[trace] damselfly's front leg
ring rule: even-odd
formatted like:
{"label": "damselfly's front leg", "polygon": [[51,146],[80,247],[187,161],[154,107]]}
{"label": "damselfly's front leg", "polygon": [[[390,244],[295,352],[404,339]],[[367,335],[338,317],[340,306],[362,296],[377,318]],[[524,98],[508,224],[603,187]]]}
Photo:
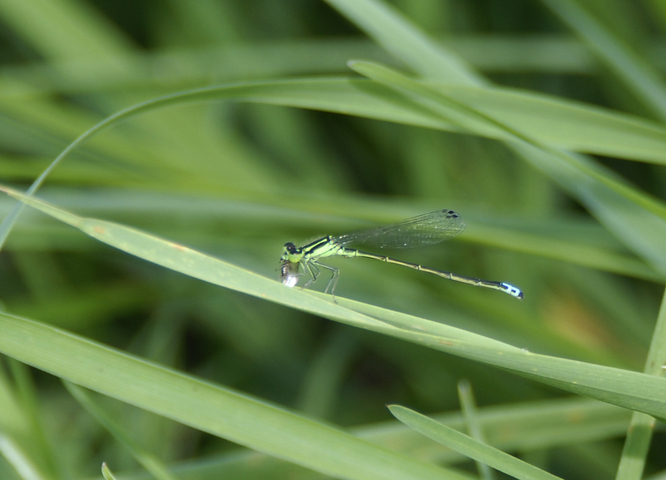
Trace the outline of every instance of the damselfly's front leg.
{"label": "damselfly's front leg", "polygon": [[324,293],[329,293],[334,297],[334,292],[337,282],[339,275],[339,269],[330,266],[325,264],[316,262],[316,265],[320,267],[330,271],[332,274],[331,278],[328,283]]}

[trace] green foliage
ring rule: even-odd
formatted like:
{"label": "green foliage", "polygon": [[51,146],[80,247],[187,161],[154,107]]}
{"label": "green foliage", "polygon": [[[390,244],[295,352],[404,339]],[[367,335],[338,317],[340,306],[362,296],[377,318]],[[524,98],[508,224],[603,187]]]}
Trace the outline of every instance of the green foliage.
{"label": "green foliage", "polygon": [[[397,2],[395,7],[375,0],[328,0],[328,4],[216,2],[110,2],[24,0],[0,3],[0,17],[7,29],[0,86],[0,170],[5,218],[1,225],[3,308],[0,319],[0,437],[0,479],[103,478],[131,479],[288,478],[476,478],[472,459],[519,478],[640,478],[643,471],[666,469],[663,457],[648,454],[656,419],[666,419],[666,381],[659,375],[666,360],[666,307],[659,308],[666,271],[664,83],[649,53],[666,21],[657,3],[559,1]],[[525,291],[525,301],[364,259],[330,259],[342,271],[334,302],[318,281],[310,290],[290,289],[276,281],[281,245],[401,219],[440,208],[454,208],[465,220],[467,231],[448,244],[403,254],[399,258],[464,275],[509,282]],[[456,383],[467,378],[480,406],[430,419],[416,412],[457,411]]]}

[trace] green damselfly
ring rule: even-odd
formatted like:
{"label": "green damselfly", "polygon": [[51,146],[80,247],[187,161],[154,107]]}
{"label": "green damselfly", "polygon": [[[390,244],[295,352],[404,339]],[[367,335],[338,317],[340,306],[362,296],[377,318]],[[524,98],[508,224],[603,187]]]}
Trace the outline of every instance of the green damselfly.
{"label": "green damselfly", "polygon": [[326,236],[299,248],[290,242],[284,244],[285,250],[281,258],[280,275],[282,282],[291,288],[298,283],[301,264],[310,277],[302,288],[306,288],[316,281],[322,268],[331,272],[331,278],[324,292],[333,294],[339,277],[339,270],[319,261],[325,257],[340,256],[348,258],[361,257],[373,259],[410,268],[462,283],[501,291],[522,300],[523,291],[507,283],[483,280],[429,268],[421,265],[354,249],[347,247],[352,244],[361,244],[383,248],[416,248],[435,244],[453,237],[462,232],[465,226],[458,214],[451,210],[444,209],[411,218],[389,225],[338,236]]}

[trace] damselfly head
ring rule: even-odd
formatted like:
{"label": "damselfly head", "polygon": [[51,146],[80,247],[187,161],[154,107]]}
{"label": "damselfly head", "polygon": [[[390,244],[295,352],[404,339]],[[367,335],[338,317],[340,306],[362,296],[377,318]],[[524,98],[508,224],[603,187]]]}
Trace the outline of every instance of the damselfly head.
{"label": "damselfly head", "polygon": [[296,247],[296,245],[291,242],[287,242],[284,246],[285,249],[281,257],[281,261],[284,262],[299,263],[303,256],[303,247]]}

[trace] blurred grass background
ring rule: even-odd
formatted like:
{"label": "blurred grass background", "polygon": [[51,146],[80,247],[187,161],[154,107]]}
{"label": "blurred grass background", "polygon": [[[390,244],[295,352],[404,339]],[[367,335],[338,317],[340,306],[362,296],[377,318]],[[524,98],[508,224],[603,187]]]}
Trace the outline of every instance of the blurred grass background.
{"label": "blurred grass background", "polygon": [[[642,369],[662,293],[661,275],[628,278],[513,248],[500,248],[492,237],[528,235],[528,243],[561,237],[626,252],[619,242],[547,176],[531,168],[494,140],[324,112],[250,103],[210,102],[164,109],[133,118],[102,132],[59,164],[38,195],[80,214],[119,222],[174,240],[274,279],[283,245],[443,208],[454,208],[468,224],[468,233],[445,245],[402,254],[397,257],[465,275],[509,282],[525,290],[525,302],[375,262],[331,260],[342,271],[336,294],[441,321],[533,351],[636,370]],[[106,247],[36,212],[25,210],[0,259],[0,292],[6,312],[39,320],[349,429],[393,419],[384,405],[395,402],[428,413],[458,410],[457,381],[469,379],[480,407],[537,402],[564,396],[562,392],[488,367],[294,311],[188,278]],[[345,62],[358,57],[404,67],[325,2],[147,1],[21,0],[0,2],[0,176],[3,182],[26,188],[71,141],[109,115],[148,99],[201,86],[307,76],[351,75]],[[404,15],[498,85],[546,93],[659,120],[540,1],[418,1],[391,2]],[[133,459],[51,376],[5,361],[4,373],[20,398],[34,398],[35,435],[42,435],[61,478],[84,478],[96,475],[103,460],[118,472],[138,469]],[[101,400],[130,434],[167,463],[188,460],[201,467],[213,459],[245,455],[235,445],[116,402]],[[666,12],[658,1],[579,1],[606,27],[663,73]],[[621,429],[610,428],[595,442],[581,443],[575,436],[530,453],[532,460],[568,478],[612,478],[621,443]],[[648,194],[664,199],[666,177],[659,165],[598,157],[601,162]],[[651,455],[650,472],[666,468],[664,456]],[[0,460],[1,478],[22,478]],[[0,207],[7,214],[14,202],[3,198]],[[657,435],[653,448],[658,451],[665,439]],[[197,478],[217,478],[215,469]],[[281,477],[272,469],[264,478]]]}

